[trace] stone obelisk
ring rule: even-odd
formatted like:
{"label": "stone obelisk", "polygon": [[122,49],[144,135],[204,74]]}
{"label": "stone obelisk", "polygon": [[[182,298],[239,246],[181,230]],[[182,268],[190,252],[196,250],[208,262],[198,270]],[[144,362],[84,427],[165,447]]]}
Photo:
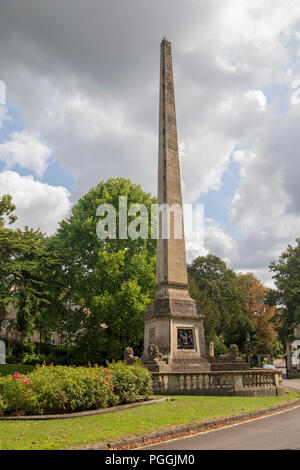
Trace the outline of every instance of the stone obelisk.
{"label": "stone obelisk", "polygon": [[[156,289],[155,300],[148,307],[144,320],[145,326],[143,362],[150,370],[163,372],[196,371],[200,369],[209,369],[206,352],[203,324],[203,317],[199,311],[195,302],[189,294],[183,221],[181,184],[177,132],[171,44],[168,39],[164,38],[161,43],[160,68],[159,125],[158,176],[158,204],[169,208],[170,222],[169,239],[164,235],[162,227],[162,213],[159,219],[159,234],[157,242]],[[181,234],[175,230],[175,223],[181,225]],[[181,213],[180,223],[178,222],[178,208]],[[176,219],[172,207],[177,209]]]}

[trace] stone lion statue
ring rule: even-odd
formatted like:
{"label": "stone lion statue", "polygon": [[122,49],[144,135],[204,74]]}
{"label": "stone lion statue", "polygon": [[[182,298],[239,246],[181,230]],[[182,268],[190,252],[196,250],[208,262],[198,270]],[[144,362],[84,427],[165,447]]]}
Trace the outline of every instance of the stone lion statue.
{"label": "stone lion statue", "polygon": [[159,347],[156,344],[152,343],[151,343],[148,348],[148,354],[149,360],[153,361],[157,361],[162,359],[162,355],[159,351]]}
{"label": "stone lion statue", "polygon": [[136,356],[134,356],[134,352],[132,347],[126,347],[124,351],[124,361],[129,365],[131,365],[138,361],[139,358]]}
{"label": "stone lion statue", "polygon": [[229,348],[228,353],[224,355],[220,355],[218,359],[218,361],[223,362],[227,362],[240,361],[243,359],[239,357],[239,350],[237,345],[236,344],[232,344]]}

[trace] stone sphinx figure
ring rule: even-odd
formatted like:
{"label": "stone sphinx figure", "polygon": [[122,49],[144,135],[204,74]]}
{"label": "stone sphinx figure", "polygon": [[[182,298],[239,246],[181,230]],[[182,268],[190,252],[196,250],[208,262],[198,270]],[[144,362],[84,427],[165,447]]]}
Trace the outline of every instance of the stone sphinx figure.
{"label": "stone sphinx figure", "polygon": [[124,351],[124,362],[125,362],[129,365],[131,365],[138,361],[139,358],[136,356],[134,356],[134,352],[132,347],[126,347]]}
{"label": "stone sphinx figure", "polygon": [[236,344],[232,344],[229,348],[228,353],[224,355],[220,355],[218,359],[218,361],[223,362],[242,361],[244,360],[240,357],[239,356],[239,349],[237,345]]}
{"label": "stone sphinx figure", "polygon": [[211,365],[211,370],[244,370],[249,368],[249,366],[239,355],[239,350],[237,344],[233,344],[229,346],[228,354],[220,355],[216,362]]}

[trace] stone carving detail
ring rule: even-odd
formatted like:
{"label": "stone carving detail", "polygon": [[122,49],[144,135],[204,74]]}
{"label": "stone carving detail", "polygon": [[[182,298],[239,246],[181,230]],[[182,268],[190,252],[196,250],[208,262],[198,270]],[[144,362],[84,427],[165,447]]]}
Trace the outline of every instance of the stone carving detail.
{"label": "stone carving detail", "polygon": [[148,356],[150,361],[154,361],[156,362],[160,360],[162,360],[162,354],[159,352],[159,348],[157,344],[151,343],[148,348]]}
{"label": "stone carving detail", "polygon": [[132,347],[126,347],[124,351],[124,361],[129,365],[131,365],[135,363],[139,358],[135,356],[134,357],[134,352]]}
{"label": "stone carving detail", "polygon": [[218,362],[226,362],[239,361],[243,361],[243,359],[239,357],[239,350],[237,345],[236,344],[232,344],[229,348],[228,353],[224,355],[220,355],[218,359]]}
{"label": "stone carving detail", "polygon": [[211,364],[211,370],[242,370],[249,369],[249,365],[239,356],[239,350],[237,345],[233,344],[229,348],[228,353],[224,355],[220,355],[216,362]]}
{"label": "stone carving detail", "polygon": [[149,344],[155,344],[155,328],[150,328],[149,333]]}
{"label": "stone carving detail", "polygon": [[191,329],[178,329],[177,332],[177,348],[180,349],[194,349],[194,343],[193,330]]}

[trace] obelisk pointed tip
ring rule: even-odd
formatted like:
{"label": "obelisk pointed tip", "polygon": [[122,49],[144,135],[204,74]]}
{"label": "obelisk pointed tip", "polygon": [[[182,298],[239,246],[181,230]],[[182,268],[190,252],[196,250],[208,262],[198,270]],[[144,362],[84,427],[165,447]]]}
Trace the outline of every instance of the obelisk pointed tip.
{"label": "obelisk pointed tip", "polygon": [[162,44],[164,42],[170,43],[168,44],[171,44],[171,41],[165,36],[167,35],[164,35],[162,40]]}

